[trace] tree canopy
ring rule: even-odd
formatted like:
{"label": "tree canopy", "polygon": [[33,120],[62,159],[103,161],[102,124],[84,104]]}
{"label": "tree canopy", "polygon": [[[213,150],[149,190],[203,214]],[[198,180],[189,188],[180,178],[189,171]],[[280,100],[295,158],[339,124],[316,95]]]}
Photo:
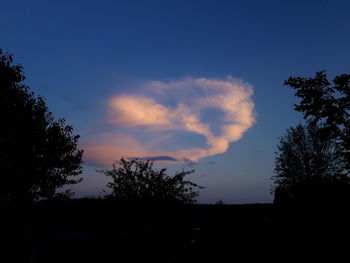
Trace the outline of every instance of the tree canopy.
{"label": "tree canopy", "polygon": [[339,177],[342,161],[340,157],[337,153],[337,145],[331,134],[325,134],[319,125],[314,124],[302,125],[300,124],[295,127],[289,128],[284,136],[280,138],[277,154],[275,161],[275,174],[273,177],[275,185],[275,202],[280,202],[287,199],[291,200],[301,198],[300,196],[305,190],[310,191],[318,186],[330,185],[339,182],[344,177]]}
{"label": "tree canopy", "polygon": [[0,196],[0,203],[17,202],[26,202],[40,199],[69,196],[73,193],[69,190],[60,193],[56,191],[63,186],[78,183],[82,179],[75,179],[71,177],[81,174],[81,167],[83,151],[77,148],[79,135],[74,135],[72,126],[66,124],[64,119],[55,120],[48,108],[43,97],[37,96],[23,83],[25,79],[22,66],[13,64],[13,56],[4,52],[0,48],[0,110],[2,125],[0,132],[0,167],[1,173]]}
{"label": "tree canopy", "polygon": [[185,203],[190,203],[194,202],[199,193],[196,189],[201,189],[202,187],[184,178],[195,171],[194,170],[177,172],[173,177],[166,174],[166,168],[160,169],[155,169],[153,166],[153,162],[140,160],[127,160],[123,158],[116,164],[113,164],[113,168],[99,171],[108,176],[112,177],[112,181],[107,183],[107,187],[111,189],[111,193],[106,196],[108,198],[126,200],[158,200],[179,201]]}
{"label": "tree canopy", "polygon": [[309,198],[316,200],[325,196],[330,200],[342,193],[348,192],[348,188],[350,181],[349,173],[350,169],[350,136],[350,117],[349,113],[350,107],[350,74],[344,74],[335,77],[332,85],[328,80],[325,72],[317,72],[315,78],[290,77],[284,84],[296,90],[295,96],[301,99],[295,106],[295,111],[302,112],[305,120],[305,125],[299,125],[294,128],[289,128],[286,135],[281,138],[278,148],[275,164],[274,188],[275,196],[275,201]]}
{"label": "tree canopy", "polygon": [[311,78],[295,77],[291,77],[283,83],[291,87],[296,91],[295,96],[301,99],[300,100],[299,104],[296,104],[294,109],[299,112],[302,112],[305,120],[310,123],[315,123],[322,124],[323,130],[326,133],[331,132],[337,141],[338,153],[343,157],[343,173],[349,176],[350,170],[350,74],[342,74],[337,76],[333,79],[333,83],[329,82],[328,78],[324,71],[316,73],[315,77]]}

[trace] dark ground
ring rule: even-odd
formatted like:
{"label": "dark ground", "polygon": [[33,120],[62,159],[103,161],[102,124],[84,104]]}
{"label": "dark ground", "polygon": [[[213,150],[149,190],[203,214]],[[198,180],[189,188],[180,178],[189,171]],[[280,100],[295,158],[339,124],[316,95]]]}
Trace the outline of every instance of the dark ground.
{"label": "dark ground", "polygon": [[337,257],[345,256],[350,249],[350,223],[347,216],[319,215],[312,217],[304,217],[305,213],[288,212],[279,210],[271,204],[231,205],[182,205],[159,203],[123,203],[106,200],[81,199],[62,201],[39,202],[29,209],[3,211],[2,218],[2,255],[10,258],[4,262],[85,262],[203,262],[207,261],[220,262],[231,262],[244,258],[240,262],[245,262],[253,259],[275,261],[298,261],[304,259],[328,259],[334,263]]}

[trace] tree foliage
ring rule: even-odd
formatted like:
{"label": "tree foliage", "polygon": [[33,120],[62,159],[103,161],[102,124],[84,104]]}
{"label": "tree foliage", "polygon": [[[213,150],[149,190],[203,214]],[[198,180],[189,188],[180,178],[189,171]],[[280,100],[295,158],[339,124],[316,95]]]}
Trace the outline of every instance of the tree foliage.
{"label": "tree foliage", "polygon": [[316,73],[315,77],[311,78],[291,77],[283,84],[291,87],[296,90],[295,96],[300,98],[300,103],[295,106],[295,110],[303,113],[304,119],[308,122],[322,124],[323,130],[327,133],[331,132],[337,141],[338,152],[343,160],[343,172],[349,177],[350,169],[350,74],[343,74],[335,77],[332,84],[328,80],[324,71]]}
{"label": "tree foliage", "polygon": [[69,190],[63,193],[58,193],[57,189],[68,184],[78,183],[81,179],[74,179],[70,177],[80,175],[83,150],[77,149],[79,136],[73,134],[73,127],[66,124],[64,119],[55,120],[52,113],[48,109],[43,97],[36,97],[29,87],[23,84],[24,78],[22,65],[13,65],[13,59],[12,55],[5,53],[0,48],[0,110],[2,125],[0,132],[0,169],[1,173],[0,196],[0,203],[32,201],[43,198],[50,198],[68,196],[73,193]]}
{"label": "tree foliage", "polygon": [[292,200],[301,197],[299,196],[304,190],[308,191],[318,186],[328,185],[337,183],[346,178],[341,176],[341,167],[342,161],[340,157],[337,153],[337,144],[332,134],[325,133],[321,126],[314,124],[302,125],[300,124],[295,127],[289,128],[285,136],[281,137],[275,161],[275,174],[273,178],[275,185],[275,200],[277,203],[281,199],[288,199]]}
{"label": "tree foliage", "polygon": [[109,170],[107,169],[99,171],[112,178],[112,182],[108,182],[107,187],[111,189],[111,193],[107,195],[107,198],[126,200],[160,200],[179,201],[185,203],[190,203],[194,202],[199,193],[196,189],[201,189],[202,187],[184,178],[195,171],[194,170],[177,172],[174,176],[167,176],[165,168],[157,170],[153,166],[153,162],[140,160],[127,160],[122,158],[117,165],[113,164],[113,168]]}
{"label": "tree foliage", "polygon": [[290,128],[285,136],[281,138],[276,158],[274,179],[275,185],[275,200],[311,199],[316,200],[324,196],[334,199],[331,195],[338,196],[340,192],[348,192],[350,164],[350,132],[350,120],[349,116],[350,104],[350,74],[344,74],[335,77],[332,85],[328,80],[325,72],[317,72],[315,78],[290,77],[284,84],[296,90],[295,96],[301,99],[295,106],[295,110],[303,113],[306,124]]}

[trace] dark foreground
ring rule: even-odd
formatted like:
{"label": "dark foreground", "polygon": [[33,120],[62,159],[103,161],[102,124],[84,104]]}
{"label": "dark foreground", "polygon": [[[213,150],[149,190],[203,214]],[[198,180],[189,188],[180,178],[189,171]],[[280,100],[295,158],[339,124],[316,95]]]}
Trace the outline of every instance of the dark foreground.
{"label": "dark foreground", "polygon": [[348,215],[322,214],[304,216],[311,211],[300,213],[279,210],[271,204],[231,205],[182,205],[159,203],[121,203],[105,200],[77,200],[42,202],[37,203],[30,209],[3,211],[1,228],[2,232],[2,257],[9,259],[1,262],[102,262],[203,262],[207,261],[226,262],[244,259],[242,262],[253,259],[287,261],[307,259],[327,259],[333,262],[349,252],[350,238],[350,223]]}

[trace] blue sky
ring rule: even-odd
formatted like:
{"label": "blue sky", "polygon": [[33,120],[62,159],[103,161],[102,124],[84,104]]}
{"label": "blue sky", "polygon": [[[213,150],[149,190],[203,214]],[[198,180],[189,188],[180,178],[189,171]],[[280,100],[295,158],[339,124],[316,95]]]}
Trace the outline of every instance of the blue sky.
{"label": "blue sky", "polygon": [[[199,198],[199,202],[214,202],[220,199],[227,203],[269,202],[273,199],[270,193],[276,147],[278,137],[284,134],[287,128],[299,122],[302,117],[292,109],[296,101],[290,88],[281,85],[290,76],[312,76],[316,71],[325,70],[330,77],[343,73],[349,73],[350,63],[350,19],[348,12],[350,5],[347,1],[101,1],[1,1],[0,32],[0,48],[15,55],[15,61],[23,65],[28,84],[36,94],[44,96],[51,111],[58,117],[63,117],[75,127],[75,132],[81,135],[81,141],[87,143],[97,134],[126,132],[151,137],[146,128],[141,125],[132,131],[128,128],[108,124],[108,100],[121,94],[152,96],[143,87],[152,80],[164,83],[176,82],[186,79],[226,80],[229,75],[253,86],[254,94],[251,98],[255,105],[255,124],[244,132],[243,137],[230,143],[226,153],[200,158],[193,168],[197,171],[191,178],[205,187]],[[87,162],[84,168],[84,182],[74,188],[79,196],[100,194],[106,180],[103,175],[95,172],[97,166]],[[167,141],[169,150],[177,139],[179,144],[203,143],[203,136],[197,133],[195,138],[187,131],[176,135]],[[186,164],[164,164],[172,172]],[[207,117],[214,116],[216,112],[211,112]]]}

